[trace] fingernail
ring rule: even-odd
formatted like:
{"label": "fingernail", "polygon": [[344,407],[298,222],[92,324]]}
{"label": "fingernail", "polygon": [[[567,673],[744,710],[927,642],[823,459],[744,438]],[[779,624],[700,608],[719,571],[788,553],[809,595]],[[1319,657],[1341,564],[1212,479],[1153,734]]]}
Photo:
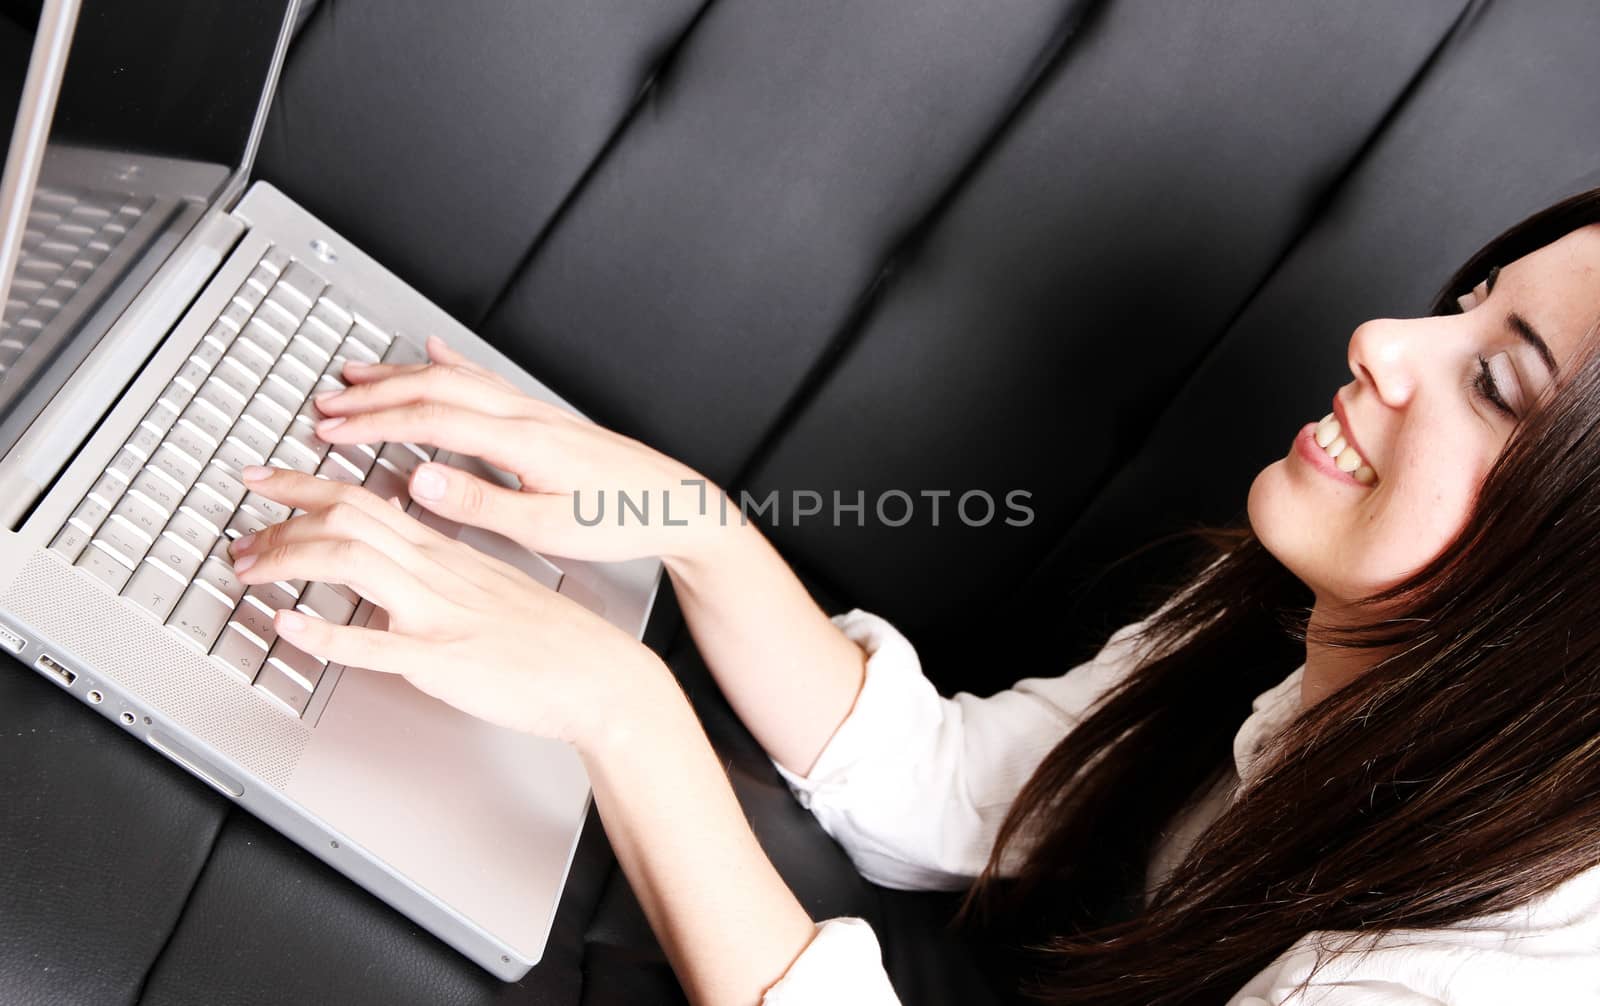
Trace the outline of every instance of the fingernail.
{"label": "fingernail", "polygon": [[253,465],[246,465],[241,470],[241,475],[244,480],[248,482],[265,480],[270,477],[273,471],[272,467]]}
{"label": "fingernail", "polygon": [[233,561],[233,570],[237,573],[243,573],[253,566],[258,558],[254,555],[247,554]]}
{"label": "fingernail", "polygon": [[435,467],[425,465],[418,468],[412,478],[412,495],[427,500],[438,500],[442,498],[447,485],[444,477]]}
{"label": "fingernail", "polygon": [[306,627],[306,620],[304,616],[288,609],[280,609],[277,614],[278,625],[279,631],[296,632]]}
{"label": "fingernail", "polygon": [[230,547],[231,554],[240,555],[248,550],[255,537],[255,533],[251,533],[242,536],[234,540]]}
{"label": "fingernail", "polygon": [[345,417],[331,417],[320,421],[316,425],[316,429],[319,433],[332,430],[347,421]]}

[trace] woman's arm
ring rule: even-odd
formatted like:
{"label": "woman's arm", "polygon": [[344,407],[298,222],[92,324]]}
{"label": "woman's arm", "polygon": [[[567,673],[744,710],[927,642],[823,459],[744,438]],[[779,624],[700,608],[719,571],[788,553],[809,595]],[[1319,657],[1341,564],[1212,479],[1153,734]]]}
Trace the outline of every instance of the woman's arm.
{"label": "woman's arm", "polygon": [[[318,425],[318,436],[335,443],[414,441],[475,455],[517,476],[521,489],[507,489],[441,464],[422,465],[410,486],[417,501],[445,518],[495,530],[539,552],[598,562],[660,555],[670,572],[691,632],[722,690],[766,751],[787,769],[805,773],[851,708],[863,680],[863,655],[829,621],[757,528],[741,524],[739,507],[721,505],[721,492],[687,466],[635,441],[524,394],[433,338],[429,340],[430,366],[346,365],[347,391],[317,398],[317,409],[331,417]],[[616,493],[643,496],[654,519],[622,519]],[[606,516],[580,521],[579,512]]]}
{"label": "woman's arm", "polygon": [[579,749],[591,780],[596,804],[619,862],[690,1001],[700,1004],[755,1004],[806,948],[815,933],[813,922],[785,885],[754,839],[719,763],[681,690],[663,667],[640,686],[627,689],[610,727]]}
{"label": "woman's arm", "polygon": [[828,619],[780,555],[756,527],[733,522],[691,554],[664,559],[695,644],[731,705],[771,758],[790,771],[804,776],[850,710],[863,684],[865,653]]}
{"label": "woman's arm", "polygon": [[763,854],[680,687],[657,655],[595,614],[534,582],[521,572],[429,528],[363,489],[287,470],[246,468],[243,477],[254,491],[305,513],[232,543],[234,569],[245,584],[304,578],[346,584],[387,612],[385,628],[335,625],[289,610],[276,612],[275,628],[288,644],[347,666],[397,674],[441,701],[500,726],[569,742],[584,760],[611,845],[686,991],[696,1004],[757,1004],[813,941],[813,923]]}

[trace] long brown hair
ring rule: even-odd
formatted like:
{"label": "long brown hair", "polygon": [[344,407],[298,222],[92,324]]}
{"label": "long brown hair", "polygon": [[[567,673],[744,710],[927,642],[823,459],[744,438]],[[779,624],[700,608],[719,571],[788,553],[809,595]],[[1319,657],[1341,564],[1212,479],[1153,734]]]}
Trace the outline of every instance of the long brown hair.
{"label": "long brown hair", "polygon": [[[1329,644],[1382,651],[1369,670],[1298,715],[1264,748],[1261,774],[1207,827],[1149,902],[1127,907],[1160,832],[1196,796],[1231,772],[1232,739],[1258,696],[1303,662],[1312,595],[1244,526],[1195,532],[1205,547],[1180,589],[1153,596],[1140,643],[1145,658],[1047,756],[1010,808],[989,861],[962,906],[962,918],[1022,949],[1011,963],[1025,993],[1045,1002],[1144,1005],[1221,1003],[1302,936],[1313,930],[1357,932],[1436,927],[1515,907],[1600,863],[1600,587],[1591,586],[1600,570],[1600,354],[1587,351],[1591,328],[1572,373],[1523,420],[1485,479],[1463,531],[1433,561],[1403,582],[1359,602],[1365,625],[1315,635]],[[1431,307],[1447,313],[1492,265],[1510,262],[1600,218],[1600,189],[1593,188],[1543,210],[1492,240],[1448,281]],[[1004,876],[999,864],[1020,857],[1016,876]]]}

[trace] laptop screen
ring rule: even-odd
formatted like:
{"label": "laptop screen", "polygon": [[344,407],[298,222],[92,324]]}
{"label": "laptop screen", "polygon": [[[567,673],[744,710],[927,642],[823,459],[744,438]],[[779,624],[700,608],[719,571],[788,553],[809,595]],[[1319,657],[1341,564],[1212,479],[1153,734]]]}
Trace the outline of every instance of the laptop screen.
{"label": "laptop screen", "polygon": [[[285,0],[82,0],[65,66],[40,176],[28,209],[20,247],[0,321],[0,451],[8,450],[243,164],[289,2]],[[0,59],[25,61],[38,18],[37,3],[0,7]],[[0,76],[7,126],[20,101],[21,73]]]}

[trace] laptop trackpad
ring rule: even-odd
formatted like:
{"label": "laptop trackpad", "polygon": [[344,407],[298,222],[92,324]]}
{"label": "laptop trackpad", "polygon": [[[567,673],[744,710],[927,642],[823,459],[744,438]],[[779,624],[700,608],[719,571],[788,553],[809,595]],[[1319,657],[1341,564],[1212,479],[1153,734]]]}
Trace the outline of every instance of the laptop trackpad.
{"label": "laptop trackpad", "polygon": [[[497,533],[476,527],[465,526],[437,515],[414,503],[407,510],[424,523],[485,553],[515,566],[551,590],[561,590],[564,572],[544,557]],[[475,458],[441,451],[437,460],[496,483],[512,488],[516,483],[512,477]]]}

